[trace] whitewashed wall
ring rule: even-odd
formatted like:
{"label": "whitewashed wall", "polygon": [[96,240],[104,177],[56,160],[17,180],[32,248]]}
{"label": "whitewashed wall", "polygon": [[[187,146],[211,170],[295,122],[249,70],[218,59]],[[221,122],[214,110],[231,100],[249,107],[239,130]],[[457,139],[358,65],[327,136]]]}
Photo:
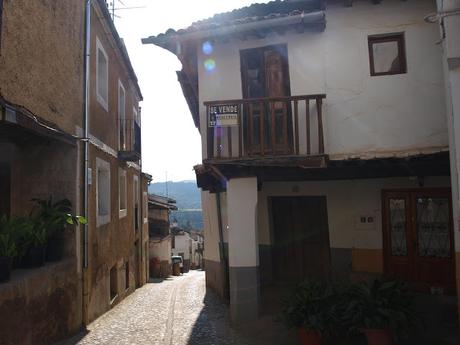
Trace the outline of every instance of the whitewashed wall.
{"label": "whitewashed wall", "polygon": [[[341,5],[329,6],[326,12],[327,25],[324,32],[299,34],[290,32],[283,36],[273,35],[263,39],[243,41],[233,40],[226,44],[215,44],[213,53],[208,56],[198,50],[201,130],[203,146],[203,157],[206,157],[206,117],[204,101],[242,98],[242,93],[239,50],[258,47],[276,44],[287,44],[289,60],[291,95],[326,93],[327,97],[324,109],[325,140],[326,152],[334,156],[352,155],[373,152],[384,153],[448,146],[446,122],[441,48],[434,43],[439,39],[439,27],[424,22],[425,15],[436,10],[434,1],[428,0],[407,1],[387,0],[376,6],[369,1],[356,1],[350,9]],[[367,35],[396,32],[405,32],[408,74],[370,77]],[[306,152],[304,119],[300,116],[300,153]],[[210,58],[215,61],[216,67],[212,72],[205,71],[204,62]],[[237,152],[236,148],[237,138],[234,129],[233,152]]]}
{"label": "whitewashed wall", "polygon": [[184,235],[176,235],[175,238],[175,246],[172,250],[173,255],[179,255],[179,253],[183,253],[184,255],[183,259],[185,260],[189,260],[190,258],[191,242],[191,238],[189,234],[187,233],[182,234]]}
{"label": "whitewashed wall", "polygon": [[149,257],[152,258],[158,258],[162,261],[166,261],[167,260],[170,264],[171,262],[171,238],[169,237],[167,238],[166,238],[161,241],[156,241],[150,240],[149,243]]}
{"label": "whitewashed wall", "polygon": [[[326,196],[327,200],[330,247],[337,248],[382,249],[382,218],[381,193],[382,189],[413,188],[420,188],[417,179],[408,178],[397,178],[353,180],[325,181],[269,183],[264,183],[262,189],[259,193],[258,225],[259,239],[259,244],[268,244],[272,243],[270,232],[270,217],[268,211],[268,197],[273,196]],[[450,187],[450,177],[426,177],[424,181],[424,187]],[[364,227],[359,224],[359,217],[374,217],[374,223]]]}

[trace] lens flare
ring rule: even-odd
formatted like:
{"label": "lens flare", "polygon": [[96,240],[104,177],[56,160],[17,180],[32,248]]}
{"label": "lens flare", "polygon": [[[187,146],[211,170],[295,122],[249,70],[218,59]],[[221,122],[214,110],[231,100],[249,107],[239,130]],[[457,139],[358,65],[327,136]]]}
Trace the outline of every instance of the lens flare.
{"label": "lens flare", "polygon": [[202,45],[202,50],[205,55],[211,55],[213,51],[213,47],[211,42],[209,41],[205,41]]}
{"label": "lens flare", "polygon": [[204,66],[205,70],[209,72],[213,72],[214,71],[216,67],[216,63],[215,60],[211,59],[206,59],[204,62]]}

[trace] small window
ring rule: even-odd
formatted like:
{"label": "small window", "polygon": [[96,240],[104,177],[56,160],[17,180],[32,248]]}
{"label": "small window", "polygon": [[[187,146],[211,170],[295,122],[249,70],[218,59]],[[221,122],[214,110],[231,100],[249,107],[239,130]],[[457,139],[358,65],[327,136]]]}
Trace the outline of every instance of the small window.
{"label": "small window", "polygon": [[120,168],[119,171],[119,217],[125,217],[127,214],[127,188],[126,171]]}
{"label": "small window", "polygon": [[129,261],[128,259],[125,263],[125,288],[126,290],[129,289],[129,284],[130,286],[129,281],[130,272],[129,265]]}
{"label": "small window", "polygon": [[110,221],[110,164],[102,159],[96,158],[96,168],[97,177],[96,175],[97,191],[96,195],[97,203],[97,226],[109,223]]}
{"label": "small window", "polygon": [[123,151],[127,151],[126,128],[127,130],[126,123],[126,93],[123,85],[120,80],[118,83],[118,108],[119,130],[119,149]]}
{"label": "small window", "polygon": [[110,270],[110,301],[113,302],[113,300],[117,297],[118,291],[117,282],[118,284],[118,274],[117,269],[115,264]]}
{"label": "small window", "polygon": [[139,189],[139,180],[138,176],[134,175],[133,178],[134,183],[133,184],[133,189],[134,203],[133,201],[134,209],[134,227],[136,231],[139,230],[140,216],[140,210],[139,203],[140,205],[139,194],[140,196]]}
{"label": "small window", "polygon": [[108,111],[108,57],[101,43],[97,37],[96,39],[96,85],[97,99],[99,103],[103,106],[106,111]]}
{"label": "small window", "polygon": [[370,63],[370,72],[371,76],[402,74],[407,72],[404,35],[403,33],[391,34],[368,36],[368,43]]}

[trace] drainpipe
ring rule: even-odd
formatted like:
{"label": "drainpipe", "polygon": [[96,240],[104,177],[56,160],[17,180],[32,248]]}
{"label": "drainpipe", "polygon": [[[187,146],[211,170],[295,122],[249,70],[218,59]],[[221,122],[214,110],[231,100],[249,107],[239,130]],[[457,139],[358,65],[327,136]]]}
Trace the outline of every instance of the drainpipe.
{"label": "drainpipe", "polygon": [[85,50],[84,55],[85,59],[84,66],[85,73],[84,86],[84,164],[84,191],[83,195],[84,209],[84,215],[87,220],[87,224],[84,225],[83,238],[83,283],[83,294],[82,299],[83,307],[82,311],[83,321],[85,325],[88,321],[87,316],[87,312],[88,280],[87,276],[88,260],[88,232],[89,214],[88,210],[89,188],[89,130],[90,104],[90,62],[91,22],[91,0],[85,0],[86,4],[85,9]]}
{"label": "drainpipe", "polygon": [[229,282],[228,267],[228,263],[225,251],[223,231],[222,217],[221,198],[220,200],[221,192],[216,192],[217,214],[218,218],[219,238],[220,256],[220,260],[223,265],[224,289],[223,293],[225,298],[229,298]]}

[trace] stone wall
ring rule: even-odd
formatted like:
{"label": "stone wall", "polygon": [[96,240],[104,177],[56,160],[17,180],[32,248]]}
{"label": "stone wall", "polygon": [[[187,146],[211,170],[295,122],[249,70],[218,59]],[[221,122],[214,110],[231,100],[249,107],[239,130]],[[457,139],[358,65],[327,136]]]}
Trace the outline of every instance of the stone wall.
{"label": "stone wall", "polygon": [[82,301],[81,296],[81,276],[76,272],[76,259],[71,259],[55,264],[48,264],[44,267],[28,270],[13,270],[12,279],[7,283],[0,284],[0,345],[45,345],[64,338],[70,334],[80,330],[82,317],[81,310]]}
{"label": "stone wall", "polygon": [[75,133],[75,125],[82,126],[83,81],[84,1],[64,0],[57,1],[3,0],[3,23],[1,33],[0,76],[0,96],[15,104],[23,106],[39,117],[54,123],[59,127],[69,133]]}

